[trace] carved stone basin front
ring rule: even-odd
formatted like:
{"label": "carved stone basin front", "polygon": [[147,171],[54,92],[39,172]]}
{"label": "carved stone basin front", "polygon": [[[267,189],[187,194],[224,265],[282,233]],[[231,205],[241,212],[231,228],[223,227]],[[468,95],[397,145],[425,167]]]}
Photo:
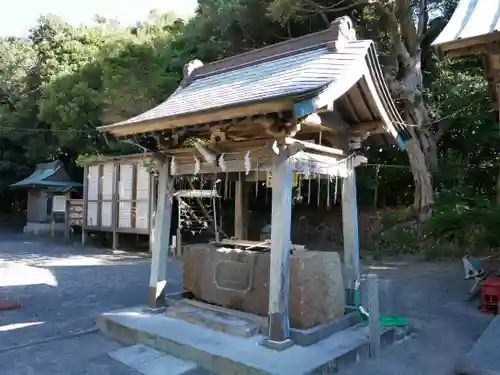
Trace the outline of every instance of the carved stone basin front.
{"label": "carved stone basin front", "polygon": [[[218,248],[212,244],[198,244],[184,247],[183,285],[186,290],[192,292],[197,298],[206,302],[267,317],[268,309],[270,252]],[[340,258],[337,252],[297,251],[291,255],[290,274],[290,289],[289,310],[291,326],[295,328],[308,328],[325,323],[344,314],[345,300]]]}

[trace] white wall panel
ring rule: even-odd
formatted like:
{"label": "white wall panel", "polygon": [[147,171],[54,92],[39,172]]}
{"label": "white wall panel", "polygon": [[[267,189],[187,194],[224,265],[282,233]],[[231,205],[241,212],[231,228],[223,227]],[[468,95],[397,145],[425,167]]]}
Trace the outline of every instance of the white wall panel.
{"label": "white wall panel", "polygon": [[136,216],[135,227],[138,229],[148,229],[149,217],[149,202],[145,201],[141,202],[137,202],[136,205]]}
{"label": "white wall panel", "polygon": [[113,194],[114,164],[112,163],[105,163],[103,166],[103,175],[101,180],[102,182],[102,200],[112,200]]}
{"label": "white wall panel", "polygon": [[132,203],[130,202],[119,202],[119,215],[118,226],[121,228],[131,228],[132,226]]}
{"label": "white wall panel", "polygon": [[93,165],[88,168],[88,174],[87,178],[88,188],[88,192],[87,194],[88,200],[98,200],[99,186],[99,165]]}
{"label": "white wall panel", "polygon": [[136,195],[136,199],[139,200],[148,200],[149,196],[150,180],[150,175],[148,171],[144,166],[138,165],[137,172],[137,181],[136,188],[137,190]]}
{"label": "white wall panel", "polygon": [[87,205],[87,226],[97,226],[98,224],[98,203],[96,202],[88,202]]}
{"label": "white wall panel", "polygon": [[101,227],[111,227],[112,225],[112,203],[110,202],[102,202],[101,209]]}
{"label": "white wall panel", "polygon": [[121,164],[120,167],[119,193],[119,200],[132,200],[132,192],[133,170],[133,165],[129,164]]}

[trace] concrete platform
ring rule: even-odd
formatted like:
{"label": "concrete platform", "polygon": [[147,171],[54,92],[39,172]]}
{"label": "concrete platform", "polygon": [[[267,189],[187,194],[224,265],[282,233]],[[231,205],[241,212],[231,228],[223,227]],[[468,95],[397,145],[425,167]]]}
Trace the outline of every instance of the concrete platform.
{"label": "concrete platform", "polygon": [[166,374],[171,375],[189,375],[194,373],[198,370],[198,366],[193,362],[182,360],[156,350],[141,344],[131,346],[119,349],[110,353],[109,352],[110,357],[139,372],[145,375],[162,375]]}
{"label": "concrete platform", "polygon": [[[181,298],[183,299],[170,300],[169,306],[166,312],[167,316],[179,319],[218,331],[241,337],[250,337],[260,333],[263,334],[267,333],[267,318],[253,314],[239,311],[209,304],[188,298]],[[305,346],[314,344],[336,333],[354,326],[359,323],[358,313],[354,312],[350,312],[343,316],[326,323],[307,329],[303,329],[291,328],[291,337],[295,344]]]}
{"label": "concrete platform", "polygon": [[455,364],[455,374],[462,375],[500,375],[500,315],[497,315],[491,322],[469,352]]}
{"label": "concrete platform", "polygon": [[[122,342],[129,344],[141,343],[183,360],[193,362],[213,374],[224,375],[246,374],[251,375],[297,375],[334,373],[368,356],[369,333],[365,325],[358,325],[336,333],[320,342],[305,347],[296,345],[280,352],[265,348],[260,344],[264,337],[260,334],[245,338],[233,336],[191,323],[160,314],[150,314],[144,311],[144,306],[105,313],[97,318],[97,324],[104,333]],[[395,329],[383,329],[382,344],[387,345],[394,341]]]}

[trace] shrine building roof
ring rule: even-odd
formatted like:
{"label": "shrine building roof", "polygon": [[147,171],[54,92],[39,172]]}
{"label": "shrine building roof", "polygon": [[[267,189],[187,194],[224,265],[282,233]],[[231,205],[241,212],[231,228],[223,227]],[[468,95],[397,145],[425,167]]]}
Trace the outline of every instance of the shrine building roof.
{"label": "shrine building roof", "polygon": [[150,110],[120,122],[100,127],[99,131],[118,137],[212,124],[227,120],[272,113],[286,113],[298,122],[313,113],[329,111],[339,113],[343,121],[350,126],[358,124],[378,122],[382,124],[384,141],[398,144],[401,148],[410,136],[396,108],[384,79],[374,44],[372,40],[357,40],[350,19],[343,17],[333,22],[329,29],[252,51],[205,65],[197,59],[185,66],[185,77],[176,91],[163,102]]}

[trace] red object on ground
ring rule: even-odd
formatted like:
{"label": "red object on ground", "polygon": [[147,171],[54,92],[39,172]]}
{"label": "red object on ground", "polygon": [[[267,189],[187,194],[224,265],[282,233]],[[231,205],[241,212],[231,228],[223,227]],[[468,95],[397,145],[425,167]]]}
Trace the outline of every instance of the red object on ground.
{"label": "red object on ground", "polygon": [[21,306],[17,301],[11,300],[0,300],[0,311],[5,310],[10,310],[17,309],[21,308]]}
{"label": "red object on ground", "polygon": [[481,308],[483,312],[498,313],[498,305],[500,302],[500,277],[494,276],[495,277],[490,277],[482,282],[481,289]]}

